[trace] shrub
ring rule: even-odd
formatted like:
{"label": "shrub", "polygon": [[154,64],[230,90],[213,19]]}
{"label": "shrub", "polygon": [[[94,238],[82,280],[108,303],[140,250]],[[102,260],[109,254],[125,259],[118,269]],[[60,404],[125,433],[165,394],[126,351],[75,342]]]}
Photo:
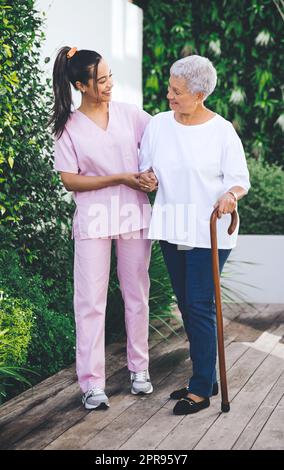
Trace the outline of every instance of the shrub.
{"label": "shrub", "polygon": [[7,342],[0,343],[0,353],[1,361],[6,365],[20,366],[27,362],[28,349],[31,339],[31,330],[34,322],[32,309],[29,302],[10,297],[4,294],[3,298],[0,301],[0,331],[6,330],[6,334]]}
{"label": "shrub", "polygon": [[0,405],[7,397],[9,388],[17,382],[19,384],[31,386],[32,384],[26,378],[23,374],[27,372],[27,370],[17,366],[12,366],[6,365],[5,360],[6,348],[11,346],[11,339],[7,338],[8,330],[0,330]]}
{"label": "shrub", "polygon": [[40,52],[44,34],[41,30],[44,18],[34,8],[35,0],[7,0],[4,5],[0,3],[0,130],[0,227],[1,249],[7,248],[18,252],[21,257],[22,265],[32,267],[32,272],[40,274],[45,281],[45,291],[52,294],[49,305],[62,313],[71,309],[72,245],[69,233],[73,207],[66,199],[58,174],[53,171],[53,141],[50,131],[46,128],[49,110],[48,102],[51,96],[50,80],[46,81],[39,66]]}
{"label": "shrub", "polygon": [[19,309],[22,305],[28,307],[32,312],[34,320],[31,330],[31,340],[29,344],[28,353],[25,365],[41,375],[41,379],[56,372],[74,360],[74,349],[75,339],[73,314],[69,315],[66,313],[57,312],[49,308],[49,297],[44,290],[44,282],[40,275],[34,275],[26,268],[24,269],[21,265],[19,256],[15,252],[5,251],[0,254],[0,290],[4,290],[10,296],[16,296],[21,299],[19,302]]}
{"label": "shrub", "polygon": [[22,301],[19,299],[11,297],[1,291],[0,306],[0,403],[2,403],[12,392],[16,387],[16,390],[22,390],[24,385],[32,385],[27,379],[26,375],[32,372],[20,367],[27,363],[29,345],[31,341],[32,333],[31,333],[34,321],[32,308],[28,301]]}
{"label": "shrub", "polygon": [[247,196],[239,202],[239,211],[241,223],[240,226],[240,234],[284,234],[284,171],[276,165],[270,166],[266,163],[249,158],[248,163],[250,174],[251,184],[251,188]]}

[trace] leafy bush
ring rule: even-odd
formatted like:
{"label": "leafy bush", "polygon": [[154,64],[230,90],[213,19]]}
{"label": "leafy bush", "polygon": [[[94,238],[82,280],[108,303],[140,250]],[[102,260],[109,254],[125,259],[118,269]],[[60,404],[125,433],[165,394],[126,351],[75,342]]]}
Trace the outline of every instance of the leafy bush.
{"label": "leafy bush", "polygon": [[239,202],[239,211],[241,223],[240,226],[240,234],[284,234],[284,171],[277,165],[269,165],[260,161],[249,159],[248,163],[250,174],[251,184],[251,188],[247,196]]}
{"label": "leafy bush", "polygon": [[40,373],[42,379],[57,372],[73,362],[75,358],[75,329],[73,319],[70,315],[61,313],[45,308],[41,310],[36,306],[34,310],[37,322],[36,326],[32,331],[32,340],[30,344],[27,366]]}
{"label": "leafy bush", "polygon": [[33,272],[41,275],[45,282],[45,291],[52,294],[49,305],[62,313],[72,309],[72,242],[70,238],[70,225],[73,206],[67,201],[58,175],[53,170],[53,140],[50,133],[46,128],[49,109],[47,105],[51,98],[50,80],[45,83],[39,66],[40,48],[44,35],[40,28],[44,20],[34,8],[34,0],[9,0],[0,5],[0,113],[0,227],[1,249],[11,249],[18,252],[24,266],[30,266]]}
{"label": "leafy bush", "polygon": [[29,372],[27,370],[17,366],[12,366],[6,365],[5,360],[5,349],[11,346],[11,338],[7,340],[7,334],[8,330],[0,330],[0,405],[7,397],[9,388],[16,382],[25,385],[31,386],[32,384],[26,378],[22,373],[23,371],[24,373]]}
{"label": "leafy bush", "polygon": [[[19,256],[16,253],[7,251],[0,254],[0,290],[5,291],[8,295],[20,298],[19,307],[26,306],[32,311],[34,321],[30,332],[31,338],[29,345],[27,359],[25,365],[41,375],[42,378],[56,372],[74,360],[74,348],[75,340],[73,315],[63,314],[49,308],[49,297],[44,291],[44,282],[40,275],[34,275],[27,269],[22,268]],[[12,328],[10,334],[17,334],[17,329],[15,326],[15,332]]]}
{"label": "leafy bush", "polygon": [[21,367],[27,363],[29,345],[31,341],[32,333],[31,333],[34,321],[32,307],[28,301],[23,301],[17,298],[13,298],[0,291],[0,384],[0,404],[11,394],[13,389],[22,390],[25,385],[31,386],[30,381],[26,379],[26,375],[34,372]]}
{"label": "leafy bush", "polygon": [[28,301],[22,301],[18,299],[12,298],[4,294],[3,298],[0,301],[0,331],[6,330],[6,337],[10,340],[6,343],[0,343],[0,355],[2,362],[6,365],[17,365],[19,366],[25,364],[27,360],[28,348],[31,338],[31,331],[33,324],[33,313],[30,305]]}

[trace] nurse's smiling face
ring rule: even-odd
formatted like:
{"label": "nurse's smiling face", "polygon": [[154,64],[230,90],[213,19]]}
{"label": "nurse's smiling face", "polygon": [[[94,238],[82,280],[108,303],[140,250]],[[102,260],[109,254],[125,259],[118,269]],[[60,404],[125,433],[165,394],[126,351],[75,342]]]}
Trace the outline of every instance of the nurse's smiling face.
{"label": "nurse's smiling face", "polygon": [[[111,92],[113,85],[112,73],[108,65],[104,59],[101,59],[98,65],[97,72],[97,79],[95,84],[93,78],[89,78],[87,85],[83,85],[81,84],[80,88],[83,92],[85,98],[88,98],[92,101],[101,102],[99,103],[105,102],[109,102],[111,99]],[[90,67],[90,75],[91,77],[93,72],[92,67]]]}

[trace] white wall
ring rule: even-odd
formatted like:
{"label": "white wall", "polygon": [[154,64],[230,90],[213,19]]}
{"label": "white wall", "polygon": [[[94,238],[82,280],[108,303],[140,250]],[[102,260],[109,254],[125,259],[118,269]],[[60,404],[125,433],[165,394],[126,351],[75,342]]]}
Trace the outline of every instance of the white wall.
{"label": "white wall", "polygon": [[[225,271],[231,272],[230,281],[223,280],[225,284],[236,292],[241,290],[244,300],[257,303],[284,303],[284,236],[280,235],[240,235],[238,239],[238,245],[231,253],[229,259],[235,263],[227,263]],[[239,284],[239,282],[252,285],[256,287]]]}
{"label": "white wall", "polygon": [[[108,62],[112,70],[114,78],[113,99],[133,103],[142,106],[142,40],[143,34],[142,23],[143,13],[141,9],[126,0],[37,0],[36,6],[39,11],[46,13],[46,25],[44,29],[47,38],[42,49],[42,66],[50,77],[52,73],[52,69],[57,50],[63,46],[75,46],[79,49],[89,49],[98,51]],[[80,105],[80,94],[72,90],[75,107]],[[44,64],[44,57],[51,57],[51,62]]]}

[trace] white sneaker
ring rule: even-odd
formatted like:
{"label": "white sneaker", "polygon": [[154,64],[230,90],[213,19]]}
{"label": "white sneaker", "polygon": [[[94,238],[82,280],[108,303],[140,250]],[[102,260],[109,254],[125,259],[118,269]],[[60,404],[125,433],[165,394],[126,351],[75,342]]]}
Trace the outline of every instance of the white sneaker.
{"label": "white sneaker", "polygon": [[98,387],[94,387],[83,394],[82,401],[82,402],[86,409],[94,409],[99,407],[104,408],[109,407],[109,403],[108,398],[105,393],[104,390]]}
{"label": "white sneaker", "polygon": [[137,372],[138,373],[132,372],[130,374],[132,387],[131,388],[131,393],[136,395],[140,393],[143,394],[149,394],[153,392],[153,387],[150,381],[150,378],[148,370],[143,370],[145,371]]}

